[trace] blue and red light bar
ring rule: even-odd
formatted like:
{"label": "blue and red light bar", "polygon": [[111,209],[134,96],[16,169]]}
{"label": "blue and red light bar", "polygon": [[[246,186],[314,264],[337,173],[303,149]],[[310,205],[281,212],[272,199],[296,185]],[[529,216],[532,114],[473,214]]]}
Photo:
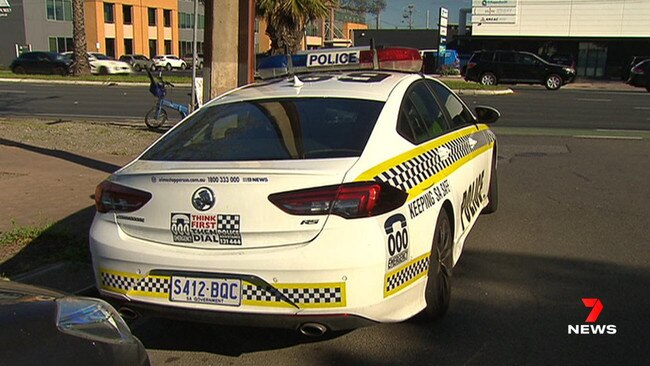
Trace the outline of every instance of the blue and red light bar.
{"label": "blue and red light bar", "polygon": [[[285,55],[272,56],[262,59],[258,67],[259,76],[263,79],[285,76],[291,73],[296,74],[325,71],[362,70],[372,69],[390,71],[413,72],[420,72],[422,65],[422,59],[417,49],[396,47],[373,50],[367,47],[356,47],[354,48],[345,48],[325,49],[303,52],[291,56],[291,65],[289,65],[289,57]],[[377,66],[375,66],[374,58],[375,52],[377,57]]]}

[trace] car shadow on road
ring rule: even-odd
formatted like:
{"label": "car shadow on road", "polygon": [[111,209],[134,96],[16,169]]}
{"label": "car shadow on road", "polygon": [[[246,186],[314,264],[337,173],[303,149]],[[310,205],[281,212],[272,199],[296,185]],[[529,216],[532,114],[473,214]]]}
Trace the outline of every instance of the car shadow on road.
{"label": "car shadow on road", "polygon": [[[145,321],[133,330],[148,349],[212,353],[216,356],[253,357],[256,352],[285,349],[298,345],[305,364],[352,364],[356,365],[429,364],[519,365],[524,364],[649,364],[650,356],[646,340],[650,323],[646,308],[649,301],[650,272],[644,268],[628,268],[613,264],[512,253],[490,252],[467,249],[455,273],[451,308],[445,319],[433,324],[424,323],[417,318],[402,323],[378,325],[320,339],[306,338],[285,330],[227,327],[167,320]],[[590,310],[581,301],[582,297],[599,298],[604,306],[596,325],[616,325],[616,335],[568,334],[568,325],[583,325]],[[310,360],[318,354],[317,360]]]}
{"label": "car shadow on road", "polygon": [[113,173],[120,168],[120,166],[80,155],[62,150],[58,150],[40,147],[23,143],[0,138],[0,145],[19,148],[33,152],[50,156],[81,165],[85,167],[109,173]]}

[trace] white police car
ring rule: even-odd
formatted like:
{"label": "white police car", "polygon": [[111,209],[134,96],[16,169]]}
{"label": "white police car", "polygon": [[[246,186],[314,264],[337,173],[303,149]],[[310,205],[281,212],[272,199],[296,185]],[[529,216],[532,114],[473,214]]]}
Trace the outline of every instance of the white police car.
{"label": "white police car", "polygon": [[417,49],[346,49],[271,58],[261,63],[259,74],[265,77],[295,72],[297,77],[281,77],[246,86],[216,98],[170,130],[141,155],[98,186],[95,194],[97,211],[90,233],[90,243],[97,284],[102,294],[133,310],[205,321],[289,327],[311,334],[381,322],[399,322],[421,312],[430,320],[443,316],[449,304],[452,268],[460,256],[467,235],[481,213],[497,209],[496,136],[485,126],[500,117],[496,109],[477,106],[478,120],[452,91],[435,79],[417,73],[422,65]]}

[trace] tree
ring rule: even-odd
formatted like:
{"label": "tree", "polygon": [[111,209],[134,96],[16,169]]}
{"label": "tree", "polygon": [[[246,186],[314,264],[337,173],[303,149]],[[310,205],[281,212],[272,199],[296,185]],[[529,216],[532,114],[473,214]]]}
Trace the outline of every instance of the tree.
{"label": "tree", "polygon": [[84,0],[72,0],[73,24],[73,42],[74,46],[73,59],[74,61],[72,69],[73,75],[77,76],[90,74],[90,67],[88,59],[86,44],[86,39],[84,17]]}
{"label": "tree", "polygon": [[266,20],[267,26],[266,34],[268,35],[271,41],[271,48],[268,52],[272,55],[284,54],[287,47],[290,53],[295,53],[299,48],[301,40],[304,36],[305,26],[308,22],[327,16],[328,13],[327,0],[258,0],[256,3],[256,11],[258,15]]}
{"label": "tree", "polygon": [[354,12],[358,14],[370,14],[374,16],[376,21],[376,28],[379,29],[380,27],[380,16],[381,12],[385,10],[386,6],[386,0],[340,0],[340,8],[348,10]]}

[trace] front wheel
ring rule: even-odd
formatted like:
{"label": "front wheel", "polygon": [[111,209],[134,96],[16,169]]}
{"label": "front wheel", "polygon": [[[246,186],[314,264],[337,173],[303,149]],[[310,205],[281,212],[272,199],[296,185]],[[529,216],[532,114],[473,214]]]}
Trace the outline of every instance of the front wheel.
{"label": "front wheel", "polygon": [[167,114],[164,108],[160,108],[160,109],[156,106],[152,107],[147,113],[145,117],[145,123],[149,128],[154,129],[158,128],[166,122],[167,118]]}
{"label": "front wheel", "polygon": [[435,229],[429,261],[429,267],[428,276],[425,292],[426,308],[421,312],[426,320],[431,321],[441,318],[447,311],[451,294],[451,283],[453,260],[452,256],[453,238],[450,221],[445,209],[443,208],[439,213]]}
{"label": "front wheel", "polygon": [[484,85],[492,86],[497,84],[497,80],[496,76],[493,73],[487,72],[481,76],[480,81],[481,84]]}
{"label": "front wheel", "polygon": [[165,65],[165,69],[168,71],[170,71],[172,69],[172,65],[168,63],[168,64]]}
{"label": "front wheel", "polygon": [[553,74],[552,74],[548,76],[547,77],[545,81],[545,87],[549,90],[557,90],[561,87],[563,83],[562,79],[559,75]]}
{"label": "front wheel", "polygon": [[182,63],[180,67],[182,69],[180,70],[185,70],[187,67],[188,66],[184,63]]}
{"label": "front wheel", "polygon": [[140,72],[142,68],[141,67],[139,64],[135,64],[134,66],[134,70],[137,72]]}

